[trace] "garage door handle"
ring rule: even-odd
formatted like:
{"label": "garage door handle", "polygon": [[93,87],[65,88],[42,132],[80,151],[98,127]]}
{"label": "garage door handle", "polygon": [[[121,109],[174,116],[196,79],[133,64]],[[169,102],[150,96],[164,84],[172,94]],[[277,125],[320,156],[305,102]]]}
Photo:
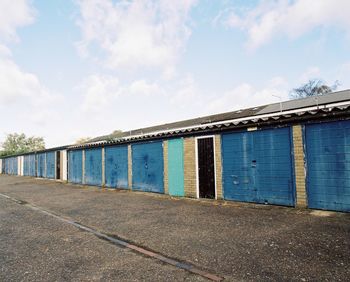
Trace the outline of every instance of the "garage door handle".
{"label": "garage door handle", "polygon": [[239,183],[238,176],[236,175],[229,175],[234,179],[232,180],[234,185],[238,185]]}

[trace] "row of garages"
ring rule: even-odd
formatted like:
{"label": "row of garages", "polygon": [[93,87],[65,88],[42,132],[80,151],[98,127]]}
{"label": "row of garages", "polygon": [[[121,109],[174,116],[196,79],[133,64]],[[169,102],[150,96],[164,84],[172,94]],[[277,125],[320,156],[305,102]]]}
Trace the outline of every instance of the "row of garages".
{"label": "row of garages", "polygon": [[49,151],[47,152],[37,153],[21,155],[22,156],[11,157],[0,160],[1,168],[1,173],[5,174],[36,177],[52,179],[63,179],[63,178],[60,172],[61,163],[60,161],[60,157],[63,151]]}
{"label": "row of garages", "polygon": [[241,131],[234,131],[192,136],[187,136],[157,140],[96,147],[72,148],[56,151],[50,151],[2,159],[2,173],[14,174],[64,180],[73,183],[168,194],[174,196],[221,199],[236,201],[291,206],[306,206],[310,208],[350,212],[350,121],[346,120],[329,122],[264,128],[248,128]]}
{"label": "row of garages", "polygon": [[[129,171],[128,145],[123,145],[119,146],[112,146],[104,148],[97,148],[81,150],[73,150],[68,152],[68,181],[74,183],[108,187],[125,189],[129,189],[129,178],[128,169]],[[164,193],[163,162],[164,164],[163,151],[163,141],[150,142],[132,145],[132,188],[136,190],[160,193]]]}

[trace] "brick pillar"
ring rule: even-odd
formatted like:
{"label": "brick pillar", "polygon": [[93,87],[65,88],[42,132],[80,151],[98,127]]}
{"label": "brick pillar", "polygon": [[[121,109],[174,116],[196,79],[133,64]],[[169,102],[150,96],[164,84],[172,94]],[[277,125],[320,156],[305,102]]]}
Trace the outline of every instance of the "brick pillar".
{"label": "brick pillar", "polygon": [[102,172],[102,184],[101,182],[102,187],[105,187],[105,149],[103,146],[101,150],[102,158],[102,168],[101,166]]}
{"label": "brick pillar", "polygon": [[132,150],[131,145],[128,145],[128,183],[129,189],[132,189]]}
{"label": "brick pillar", "polygon": [[163,142],[163,154],[164,172],[164,194],[169,194],[168,185],[168,141],[166,140],[164,141]]}
{"label": "brick pillar", "polygon": [[189,138],[184,138],[184,184],[185,196],[188,197],[197,198],[196,176],[196,165],[195,144],[195,140],[194,136]]}
{"label": "brick pillar", "polygon": [[294,161],[295,171],[296,193],[296,206],[301,207],[307,207],[306,196],[305,172],[304,158],[303,143],[302,129],[301,125],[294,125],[293,127],[293,131]]}
{"label": "brick pillar", "polygon": [[215,135],[215,156],[216,176],[216,187],[217,199],[223,199],[222,184],[222,165],[221,146],[221,135]]}

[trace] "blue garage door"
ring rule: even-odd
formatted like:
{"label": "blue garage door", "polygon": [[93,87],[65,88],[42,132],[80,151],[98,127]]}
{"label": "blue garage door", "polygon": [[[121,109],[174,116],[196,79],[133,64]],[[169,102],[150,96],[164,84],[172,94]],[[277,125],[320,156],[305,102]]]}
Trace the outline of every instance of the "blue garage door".
{"label": "blue garage door", "polygon": [[116,147],[109,147],[105,148],[105,186],[113,188],[128,188],[128,146],[118,146]]}
{"label": "blue garage door", "polygon": [[29,155],[25,155],[24,157],[23,155],[23,175],[25,176],[29,176],[30,164],[30,157]]}
{"label": "blue garage door", "polygon": [[95,149],[91,149],[85,150],[85,184],[92,185],[96,185],[101,186],[102,184],[102,150],[101,148],[97,148]]}
{"label": "blue garage door", "polygon": [[54,179],[55,177],[55,152],[50,152],[46,153],[46,178]]}
{"label": "blue garage door", "polygon": [[4,172],[5,174],[9,174],[9,159],[5,159],[4,161],[5,163],[4,168]]}
{"label": "blue garage door", "polygon": [[9,158],[8,160],[7,158],[7,173],[9,174],[13,174],[13,158]]}
{"label": "blue garage door", "polygon": [[10,158],[9,161],[9,174],[13,175],[15,170],[14,165],[15,165],[14,158]]}
{"label": "blue garage door", "polygon": [[37,172],[38,177],[45,177],[45,153],[40,153],[42,154],[38,154],[38,174]]}
{"label": "blue garage door", "polygon": [[247,132],[224,134],[222,136],[223,174],[224,199],[258,203],[265,203],[290,206],[294,206],[294,196],[293,171],[291,147],[290,128],[278,128],[272,129]]}
{"label": "blue garage door", "polygon": [[17,157],[12,157],[7,159],[6,158],[6,162],[7,174],[13,175],[17,175],[18,173],[18,161]]}
{"label": "blue garage door", "polygon": [[23,159],[23,175],[26,176],[31,176],[31,170],[32,162],[31,164],[32,156],[33,155],[25,155]]}
{"label": "blue garage door", "polygon": [[4,163],[3,166],[3,170],[5,174],[6,174],[10,173],[8,171],[9,164],[9,161],[8,160],[10,159],[4,159],[3,162]]}
{"label": "blue garage door", "polygon": [[312,208],[350,212],[350,121],[339,121],[329,123],[306,125],[306,150],[308,207]]}
{"label": "blue garage door", "polygon": [[164,193],[163,172],[163,149],[162,142],[150,142],[148,143],[138,144],[132,145],[132,176],[133,184],[132,186],[134,190],[149,191],[151,192]]}
{"label": "blue garage door", "polygon": [[29,175],[32,176],[36,176],[36,155],[29,155]]}
{"label": "blue garage door", "polygon": [[16,157],[13,159],[14,163],[14,170],[13,174],[16,175],[18,175],[18,158],[20,157]]}
{"label": "blue garage door", "polygon": [[75,151],[69,151],[68,154],[68,178],[69,182],[76,183],[82,183],[82,152],[81,150],[77,150]]}

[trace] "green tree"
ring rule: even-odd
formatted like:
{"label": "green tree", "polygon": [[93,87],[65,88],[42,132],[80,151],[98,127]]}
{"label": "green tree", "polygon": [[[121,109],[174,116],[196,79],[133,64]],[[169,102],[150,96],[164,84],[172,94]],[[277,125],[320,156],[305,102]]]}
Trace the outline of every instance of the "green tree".
{"label": "green tree", "polygon": [[40,150],[45,149],[45,143],[43,137],[33,137],[35,136],[28,137],[27,138],[25,134],[12,133],[14,134],[7,134],[5,140],[1,145],[2,149],[0,152],[0,156],[6,156],[15,154],[28,153],[26,152],[36,151]]}
{"label": "green tree", "polygon": [[317,96],[326,94],[331,93],[336,90],[339,85],[340,85],[339,81],[335,81],[334,85],[328,86],[323,80],[319,79],[311,79],[306,83],[297,88],[295,88],[290,92],[290,96],[292,99],[307,98],[305,97]]}
{"label": "green tree", "polygon": [[107,141],[114,141],[115,139],[123,136],[123,131],[121,130],[114,130],[112,133],[104,138]]}
{"label": "green tree", "polygon": [[75,143],[77,145],[79,145],[87,143],[93,138],[90,137],[82,137],[78,139],[77,139]]}
{"label": "green tree", "polygon": [[111,136],[115,137],[119,137],[123,135],[123,131],[121,130],[114,130],[111,135]]}

